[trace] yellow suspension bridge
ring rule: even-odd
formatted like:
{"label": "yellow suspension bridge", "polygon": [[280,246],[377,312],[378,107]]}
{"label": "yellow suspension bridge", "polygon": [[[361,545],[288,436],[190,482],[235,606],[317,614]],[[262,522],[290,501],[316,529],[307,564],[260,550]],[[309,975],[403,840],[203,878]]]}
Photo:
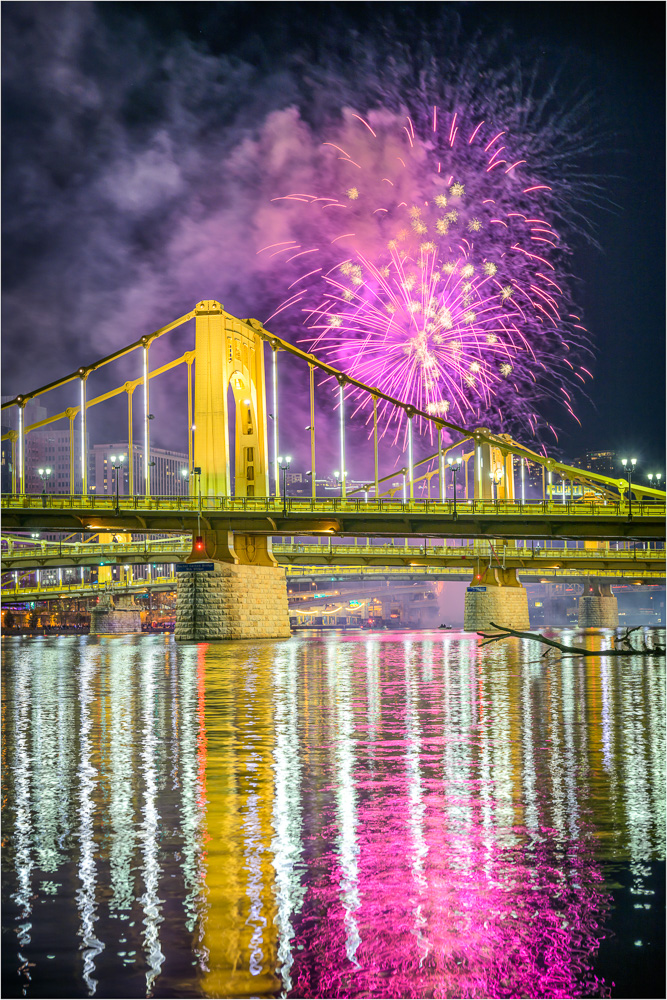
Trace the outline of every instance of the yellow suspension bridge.
{"label": "yellow suspension bridge", "polygon": [[[2,497],[4,528],[23,531],[187,532],[192,544],[184,562],[273,569],[292,560],[271,539],[328,536],[442,539],[583,539],[592,550],[607,539],[664,539],[665,491],[624,479],[608,477],[567,465],[487,428],[468,429],[394,398],[281,339],[256,320],[235,318],[216,301],[206,300],[185,315],[118,350],[44,386],[23,392],[1,407],[17,410],[16,428],[4,435],[12,447],[12,491]],[[150,453],[151,425],[150,399],[160,377],[182,366],[185,372],[189,497],[153,495]],[[105,495],[92,494],[87,483],[88,411],[125,394],[127,402],[128,489]],[[308,368],[311,498],[290,499],[281,488],[281,437],[293,441],[294,429],[289,400],[279,395],[278,370],[281,353]],[[61,421],[69,421],[70,495],[26,493],[26,439],[31,432]],[[340,498],[317,496],[317,427],[323,417],[315,389],[330,410],[337,410]],[[352,433],[359,438],[351,408],[352,393],[356,409],[364,396],[372,408],[372,432],[368,437],[368,477],[353,487],[348,478],[346,457]],[[195,328],[194,348],[151,370],[151,345],[193,319]],[[399,469],[381,469],[380,442],[393,413],[405,418],[405,465]],[[88,393],[96,373],[135,352],[141,360],[138,376],[96,396]],[[76,389],[72,404],[40,422],[25,424],[26,403],[64,390],[69,384]],[[435,440],[438,449],[415,461],[415,417],[425,430],[421,448]],[[541,469],[542,496],[532,500],[526,493],[527,469]],[[135,393],[141,396],[138,476],[135,472]],[[348,558],[380,560],[391,566],[391,553],[377,551]],[[268,351],[272,412],[268,413],[265,368]],[[230,442],[230,389],[235,407],[234,442]],[[441,571],[457,569],[439,555]],[[356,441],[354,462],[360,462],[361,445]],[[456,490],[456,472],[460,472],[461,497]],[[426,488],[427,496],[416,498],[417,487]],[[447,497],[447,470],[454,489]],[[464,558],[453,551],[446,559]]]}

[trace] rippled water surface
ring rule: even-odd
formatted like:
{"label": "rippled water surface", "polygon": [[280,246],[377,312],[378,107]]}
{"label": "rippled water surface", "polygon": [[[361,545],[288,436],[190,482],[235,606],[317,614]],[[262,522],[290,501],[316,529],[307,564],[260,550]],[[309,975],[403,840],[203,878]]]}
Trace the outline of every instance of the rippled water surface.
{"label": "rippled water surface", "polygon": [[[538,645],[517,638],[480,649],[476,636],[452,633],[317,634],[283,641],[176,645],[171,636],[15,638],[3,642],[3,992],[5,997],[498,997],[659,996],[664,992],[664,662],[636,657],[545,660]],[[591,634],[585,639],[591,649],[608,647],[611,634]]]}

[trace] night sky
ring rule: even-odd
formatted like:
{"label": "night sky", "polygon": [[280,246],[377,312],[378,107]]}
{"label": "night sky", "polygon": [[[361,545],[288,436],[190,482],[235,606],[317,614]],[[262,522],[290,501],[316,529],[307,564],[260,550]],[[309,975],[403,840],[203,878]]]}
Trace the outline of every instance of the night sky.
{"label": "night sky", "polygon": [[[293,105],[314,130],[344,105],[363,112],[381,101],[372,81],[374,62],[398,40],[446,53],[448,32],[456,33],[456,44],[482,48],[499,38],[491,59],[515,58],[528,69],[538,59],[545,78],[558,76],[557,95],[566,107],[586,92],[590,132],[597,148],[586,164],[602,191],[601,202],[583,208],[594,241],[572,235],[572,296],[583,312],[594,345],[593,382],[575,404],[582,428],[562,413],[550,414],[560,428],[559,455],[572,458],[588,448],[633,452],[645,472],[664,469],[665,417],[665,203],[664,8],[661,4],[539,3],[479,4],[9,3],[3,3],[3,395],[26,391],[110,352],[190,310],[198,299],[216,297],[236,315],[266,318],[271,292],[251,270],[258,241],[249,221],[263,198],[261,165],[250,180],[238,150],[255,141],[270,114]],[[369,86],[359,88],[366,53]],[[164,429],[158,444],[177,446]],[[169,413],[167,401],[156,405],[158,418]]]}

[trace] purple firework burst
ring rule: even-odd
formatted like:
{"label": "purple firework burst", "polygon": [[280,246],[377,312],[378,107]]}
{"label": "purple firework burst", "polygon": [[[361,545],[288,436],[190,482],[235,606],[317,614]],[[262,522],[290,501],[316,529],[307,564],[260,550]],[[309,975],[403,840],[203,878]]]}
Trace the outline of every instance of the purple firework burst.
{"label": "purple firework burst", "polygon": [[[538,400],[556,397],[575,418],[571,399],[589,373],[578,361],[579,348],[586,343],[586,330],[570,304],[564,263],[568,250],[554,221],[564,214],[552,208],[553,188],[532,169],[516,138],[493,122],[431,107],[421,120],[387,111],[373,111],[365,117],[346,110],[341,124],[320,148],[316,190],[283,191],[271,200],[291,238],[260,249],[277,259],[290,275],[289,295],[267,321],[284,312],[300,309],[310,349],[353,376],[423,410],[469,426],[483,422],[502,430],[519,427],[535,436],[541,423]],[[401,421],[402,414],[387,406],[387,414]],[[359,406],[369,405],[367,394],[358,394]]]}

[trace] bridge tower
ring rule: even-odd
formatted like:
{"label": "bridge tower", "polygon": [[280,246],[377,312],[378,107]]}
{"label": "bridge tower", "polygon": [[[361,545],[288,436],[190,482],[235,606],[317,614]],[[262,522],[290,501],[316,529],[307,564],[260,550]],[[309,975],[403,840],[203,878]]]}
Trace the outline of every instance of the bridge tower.
{"label": "bridge tower", "polygon": [[510,451],[506,451],[486,441],[479,439],[478,434],[474,434],[474,498],[481,499],[514,500],[514,484],[513,457]]}
{"label": "bridge tower", "polygon": [[[199,471],[191,477],[191,494],[205,498],[232,496],[230,456],[234,447],[234,495],[239,498],[269,496],[269,463],[263,338],[228,313],[218,301],[208,300],[196,304],[195,313],[194,468]],[[187,569],[178,574],[178,598],[175,637],[179,639],[286,637],[290,635],[285,571],[272,556],[270,536],[213,529],[207,520],[205,506],[200,517],[201,528],[186,562]],[[228,391],[231,387],[235,408],[235,443],[230,442],[230,419]]]}
{"label": "bridge tower", "polygon": [[225,312],[223,306],[215,300],[199,302],[195,308],[195,332],[194,466],[201,469],[200,483],[192,482],[192,490],[200,489],[203,497],[232,495],[232,481],[230,473],[230,455],[232,447],[229,437],[230,416],[228,402],[228,388],[232,389],[236,412],[235,427],[235,474],[234,495],[238,497],[269,496],[269,469],[264,361],[264,342],[257,333],[250,334],[248,326]]}

